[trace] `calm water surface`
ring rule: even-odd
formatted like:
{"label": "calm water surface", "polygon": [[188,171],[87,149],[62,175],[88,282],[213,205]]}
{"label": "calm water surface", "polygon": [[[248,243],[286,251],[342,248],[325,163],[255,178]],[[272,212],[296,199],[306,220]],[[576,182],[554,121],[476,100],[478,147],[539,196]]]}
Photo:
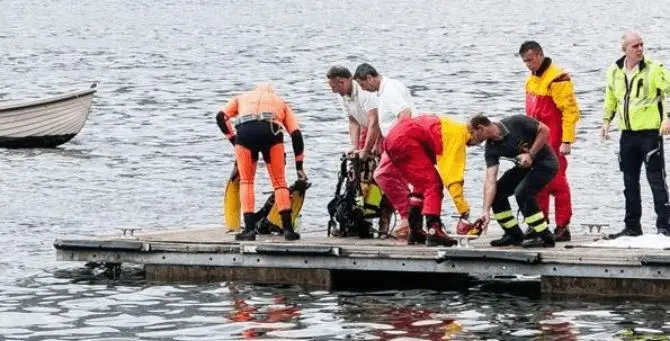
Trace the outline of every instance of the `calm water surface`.
{"label": "calm water surface", "polygon": [[[606,222],[619,229],[623,205],[621,179],[615,160],[616,140],[604,143],[597,140],[605,67],[619,56],[619,38],[624,29],[636,28],[645,34],[648,57],[670,62],[669,9],[664,1],[654,0],[632,5],[623,0],[593,1],[487,0],[463,3],[444,1],[304,1],[134,1],[0,0],[0,100],[36,98],[98,82],[98,91],[88,123],[74,141],[56,150],[0,150],[0,340],[154,340],[315,339],[402,340],[451,338],[457,340],[590,340],[631,339],[625,332],[633,328],[646,335],[670,333],[667,304],[628,301],[588,303],[580,300],[547,301],[492,293],[475,284],[467,293],[420,291],[366,293],[338,292],[311,292],[295,287],[254,286],[230,282],[197,286],[145,284],[131,268],[122,283],[90,278],[91,272],[76,264],[55,262],[53,239],[114,232],[117,227],[135,226],[147,230],[220,222],[220,199],[233,152],[214,124],[214,114],[229,97],[262,81],[273,81],[299,114],[307,145],[306,171],[314,182],[303,215],[303,229],[315,231],[325,228],[325,207],[334,187],[338,154],[347,147],[346,123],[324,78],[328,66],[341,63],[353,69],[359,62],[370,62],[386,75],[400,79],[411,88],[419,110],[452,114],[457,119],[481,110],[497,117],[523,112],[522,85],[527,72],[516,52],[521,41],[534,38],[544,45],[546,54],[572,73],[583,114],[568,173],[573,187],[576,233],[583,222]],[[472,148],[468,167],[466,189],[475,213],[479,213],[483,160],[481,148]],[[646,231],[654,232],[650,192],[643,186]],[[267,179],[261,170],[259,191],[267,191]],[[453,211],[445,204],[445,215]]]}

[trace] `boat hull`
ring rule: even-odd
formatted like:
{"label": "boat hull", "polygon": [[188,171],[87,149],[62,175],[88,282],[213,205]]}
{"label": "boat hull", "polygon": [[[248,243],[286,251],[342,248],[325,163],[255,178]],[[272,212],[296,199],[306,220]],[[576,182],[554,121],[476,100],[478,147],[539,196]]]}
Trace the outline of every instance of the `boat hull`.
{"label": "boat hull", "polygon": [[53,148],[69,141],[81,131],[88,117],[96,89],[89,89],[69,92],[61,95],[45,99],[5,104],[0,104],[0,148]]}
{"label": "boat hull", "polygon": [[16,149],[25,148],[54,148],[67,142],[76,136],[76,134],[66,134],[62,135],[51,135],[37,136],[15,137],[0,137],[0,148]]}

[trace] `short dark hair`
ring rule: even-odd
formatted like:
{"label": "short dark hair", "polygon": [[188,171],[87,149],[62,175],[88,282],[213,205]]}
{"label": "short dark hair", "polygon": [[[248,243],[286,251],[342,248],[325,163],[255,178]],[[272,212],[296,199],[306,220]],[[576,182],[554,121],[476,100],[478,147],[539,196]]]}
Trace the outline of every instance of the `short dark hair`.
{"label": "short dark hair", "polygon": [[484,114],[478,114],[470,118],[470,126],[471,124],[472,129],[476,129],[480,126],[488,126],[492,124],[491,120]]}
{"label": "short dark hair", "polygon": [[364,64],[361,64],[357,67],[354,75],[354,79],[360,80],[365,78],[368,76],[376,77],[379,75],[375,68],[374,67],[367,63],[362,63]]}
{"label": "short dark hair", "polygon": [[328,79],[337,78],[346,78],[348,79],[352,77],[352,75],[348,68],[341,66],[337,65],[339,66],[333,66],[329,69],[327,73],[327,77]]}
{"label": "short dark hair", "polygon": [[527,51],[532,50],[539,53],[543,54],[543,52],[542,48],[538,42],[534,41],[526,41],[521,44],[521,45],[519,49],[519,55],[523,56]]}

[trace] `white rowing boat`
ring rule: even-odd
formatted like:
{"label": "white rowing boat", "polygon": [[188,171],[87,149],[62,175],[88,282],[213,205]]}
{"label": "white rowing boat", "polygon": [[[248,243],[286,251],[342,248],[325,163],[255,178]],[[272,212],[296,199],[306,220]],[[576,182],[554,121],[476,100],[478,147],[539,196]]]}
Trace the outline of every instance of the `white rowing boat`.
{"label": "white rowing boat", "polygon": [[67,142],[80,132],[86,121],[91,108],[96,85],[94,82],[89,89],[68,92],[61,95],[50,98],[26,101],[0,103],[0,147],[9,148],[52,148]]}

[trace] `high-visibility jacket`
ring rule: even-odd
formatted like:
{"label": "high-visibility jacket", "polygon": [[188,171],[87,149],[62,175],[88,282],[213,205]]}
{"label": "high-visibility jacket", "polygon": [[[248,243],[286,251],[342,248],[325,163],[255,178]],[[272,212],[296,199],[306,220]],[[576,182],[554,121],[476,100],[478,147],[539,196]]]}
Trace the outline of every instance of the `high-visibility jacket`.
{"label": "high-visibility jacket", "polygon": [[555,148],[562,143],[574,143],[576,125],[580,115],[572,82],[570,76],[552,62],[550,58],[545,58],[541,67],[536,73],[529,75],[525,85],[526,95],[526,114],[539,120],[550,128],[550,144]]}
{"label": "high-visibility jacket", "polygon": [[619,119],[618,126],[620,130],[648,130],[659,129],[664,113],[664,99],[670,91],[670,73],[660,64],[646,58],[639,62],[638,68],[629,80],[627,76],[624,64],[625,57],[622,57],[610,66],[607,72],[607,84],[604,103],[604,122],[609,123],[618,113]]}

